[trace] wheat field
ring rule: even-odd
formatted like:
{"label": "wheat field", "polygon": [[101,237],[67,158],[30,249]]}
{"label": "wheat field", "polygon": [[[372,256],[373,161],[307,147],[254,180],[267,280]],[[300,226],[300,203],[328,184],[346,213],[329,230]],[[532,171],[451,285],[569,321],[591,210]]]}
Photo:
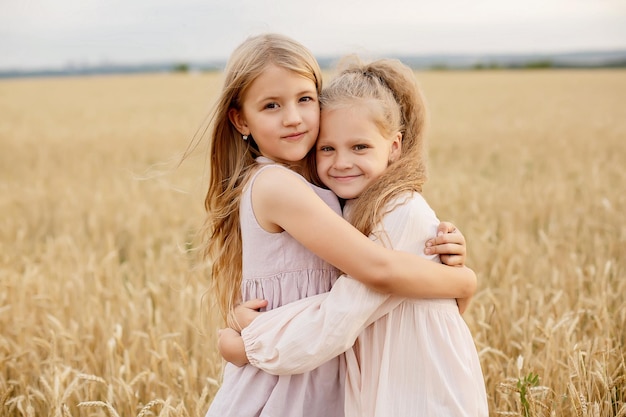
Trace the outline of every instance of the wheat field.
{"label": "wheat field", "polygon": [[[179,167],[178,160],[204,121],[219,86],[220,74],[162,74],[154,75],[0,80],[0,416],[203,416],[219,385],[222,363],[215,349],[217,322],[205,295],[209,280],[199,261],[196,232],[202,223],[207,169],[203,145]],[[567,71],[417,72],[430,108],[429,150],[430,179],[423,193],[441,218],[455,222],[468,240],[468,263],[479,275],[479,289],[465,317],[473,333],[486,380],[491,416],[626,416],[626,136],[626,70]]]}

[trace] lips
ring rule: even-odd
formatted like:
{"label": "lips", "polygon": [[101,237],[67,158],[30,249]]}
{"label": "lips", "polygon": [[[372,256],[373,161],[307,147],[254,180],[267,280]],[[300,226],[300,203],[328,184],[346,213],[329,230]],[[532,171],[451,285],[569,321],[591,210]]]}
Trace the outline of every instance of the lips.
{"label": "lips", "polygon": [[332,179],[338,182],[348,182],[353,180],[359,177],[361,175],[346,175],[344,176],[331,176]]}
{"label": "lips", "polygon": [[292,134],[281,137],[286,140],[291,140],[293,141],[301,139],[307,133],[305,132],[297,132]]}

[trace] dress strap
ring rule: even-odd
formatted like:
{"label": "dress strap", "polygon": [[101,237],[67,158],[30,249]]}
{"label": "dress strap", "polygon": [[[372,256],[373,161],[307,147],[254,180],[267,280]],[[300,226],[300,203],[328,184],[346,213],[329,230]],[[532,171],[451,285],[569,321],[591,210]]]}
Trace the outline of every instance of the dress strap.
{"label": "dress strap", "polygon": [[310,185],[312,184],[308,181],[301,175],[289,168],[273,161],[268,158],[260,156],[256,158],[257,163],[258,167],[252,174],[245,187],[250,187],[253,183],[258,175],[263,171],[267,169],[276,168],[286,170],[300,179],[306,184]]}

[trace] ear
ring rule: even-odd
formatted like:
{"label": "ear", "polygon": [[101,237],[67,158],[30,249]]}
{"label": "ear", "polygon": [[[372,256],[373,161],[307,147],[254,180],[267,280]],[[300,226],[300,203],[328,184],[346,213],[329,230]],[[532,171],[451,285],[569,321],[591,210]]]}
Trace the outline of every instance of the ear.
{"label": "ear", "polygon": [[235,127],[242,135],[249,135],[250,132],[244,117],[241,111],[233,108],[228,110],[228,116],[230,121]]}
{"label": "ear", "polygon": [[398,131],[396,135],[392,140],[391,146],[390,150],[389,159],[390,162],[394,162],[399,159],[400,155],[401,155],[402,141],[402,133]]}

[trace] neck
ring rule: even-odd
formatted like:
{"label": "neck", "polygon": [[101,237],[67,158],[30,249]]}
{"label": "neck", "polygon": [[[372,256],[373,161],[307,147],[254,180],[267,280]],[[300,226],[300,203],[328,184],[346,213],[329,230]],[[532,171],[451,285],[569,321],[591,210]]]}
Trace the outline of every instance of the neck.
{"label": "neck", "polygon": [[302,175],[305,167],[304,161],[297,161],[293,162],[287,161],[277,161],[273,159],[263,155],[257,158],[257,162],[270,162],[280,164],[285,166]]}

